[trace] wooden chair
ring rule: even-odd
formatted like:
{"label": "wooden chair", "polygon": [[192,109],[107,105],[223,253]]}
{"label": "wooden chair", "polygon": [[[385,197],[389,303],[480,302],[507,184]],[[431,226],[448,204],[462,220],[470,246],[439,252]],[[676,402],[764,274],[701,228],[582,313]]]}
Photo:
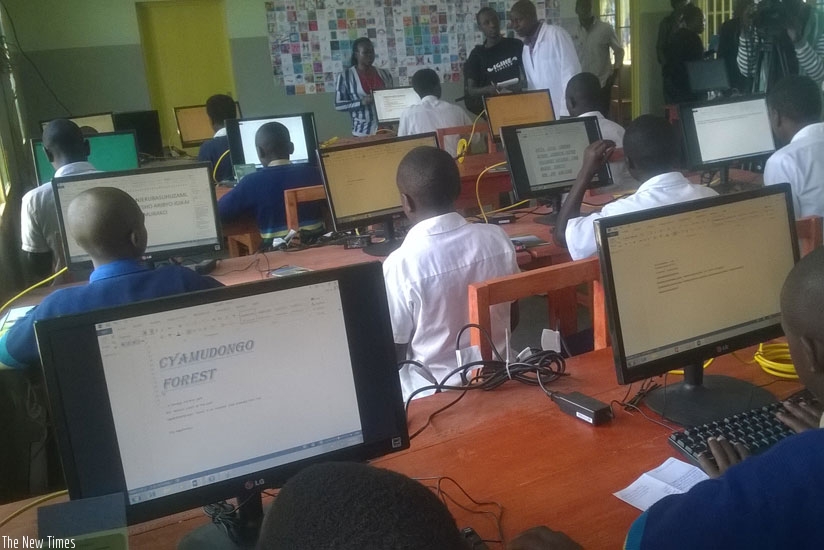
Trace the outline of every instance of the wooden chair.
{"label": "wooden chair", "polygon": [[288,228],[297,231],[299,230],[299,222],[298,207],[300,203],[323,200],[327,198],[325,190],[322,185],[317,185],[284,190],[284,197],[286,216],[286,224]]}
{"label": "wooden chair", "polygon": [[[510,302],[530,296],[548,293],[550,303],[559,292],[571,289],[583,284],[590,284],[592,288],[593,303],[592,314],[595,351],[608,346],[607,320],[599,262],[596,257],[582,260],[564,263],[469,285],[469,322],[480,325],[491,334],[491,324],[490,309],[492,305]],[[491,346],[478,330],[472,330],[471,335],[471,344],[478,346],[484,359],[492,359]],[[571,307],[578,306],[574,302]]]}
{"label": "wooden chair", "polygon": [[[468,140],[472,132],[472,125],[465,126],[442,128],[435,131],[440,148],[455,156],[456,150],[450,150],[445,146],[446,136],[457,136]],[[489,129],[486,121],[479,121],[475,126],[475,135],[486,135],[486,153],[492,153],[496,151],[492,134]],[[466,155],[471,154],[469,150]]]}
{"label": "wooden chair", "polygon": [[796,220],[796,227],[800,250],[800,255],[802,258],[824,243],[824,223],[821,216],[809,216]]}

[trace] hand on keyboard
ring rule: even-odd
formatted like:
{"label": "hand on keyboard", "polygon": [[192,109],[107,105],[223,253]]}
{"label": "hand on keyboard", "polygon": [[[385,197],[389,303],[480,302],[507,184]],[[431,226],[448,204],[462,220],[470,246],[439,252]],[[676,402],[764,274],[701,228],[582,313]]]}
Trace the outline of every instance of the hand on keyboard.
{"label": "hand on keyboard", "polygon": [[701,468],[712,478],[716,478],[723,474],[729,467],[738,463],[750,456],[749,450],[743,443],[737,442],[732,443],[727,439],[722,436],[718,437],[710,437],[707,441],[709,450],[702,453],[697,457]]}
{"label": "hand on keyboard", "polygon": [[793,430],[798,433],[812,429],[816,429],[820,427],[822,413],[821,409],[805,401],[796,403],[787,400],[784,405],[785,410],[776,411],[776,415],[782,422]]}

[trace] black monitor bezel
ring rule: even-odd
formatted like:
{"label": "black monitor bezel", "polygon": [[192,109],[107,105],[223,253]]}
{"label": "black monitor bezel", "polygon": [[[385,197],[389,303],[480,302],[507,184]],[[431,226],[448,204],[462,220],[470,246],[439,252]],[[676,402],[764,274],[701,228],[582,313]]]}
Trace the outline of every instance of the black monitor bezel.
{"label": "black monitor bezel", "polygon": [[[682,140],[687,167],[692,170],[702,170],[723,168],[737,162],[754,159],[765,158],[776,151],[774,135],[770,134],[773,140],[773,149],[748,155],[705,162],[702,159],[692,110],[696,108],[724,106],[723,105],[753,101],[764,101],[766,106],[766,96],[762,94],[751,95],[714,101],[707,101],[683,103],[678,106],[682,132]],[[735,136],[730,136],[730,139],[735,139]]]}
{"label": "black monitor bezel", "polygon": [[754,190],[694,200],[682,203],[602,218],[595,221],[595,232],[598,248],[605,302],[616,373],[619,384],[628,384],[664,374],[675,368],[699,363],[711,358],[782,336],[783,330],[779,320],[773,325],[730,338],[721,342],[710,343],[634,367],[628,368],[623,341],[612,269],[611,256],[608,244],[607,232],[614,227],[723,205],[773,195],[784,194],[787,208],[791,244],[795,263],[799,258],[799,250],[791,189],[789,184],[779,184]]}
{"label": "black monitor bezel", "polygon": [[[142,110],[122,112],[115,112],[113,115],[115,130],[133,130],[136,134],[138,149],[140,153],[157,158],[163,158],[163,139],[161,129],[159,111],[150,108],[149,110]],[[132,122],[139,118],[144,122],[151,120],[151,131],[144,131],[149,129],[147,124],[124,124],[124,122]],[[142,131],[134,126],[139,126]]]}
{"label": "black monitor bezel", "polygon": [[[704,93],[712,91],[727,91],[731,89],[731,81],[730,76],[727,70],[726,60],[723,58],[709,59],[697,61],[686,61],[686,67],[690,89],[691,93]],[[695,69],[706,65],[713,65],[723,69],[724,78],[721,86],[708,86],[696,87],[694,80],[698,75]]]}
{"label": "black monitor bezel", "polygon": [[488,102],[492,100],[493,104],[497,98],[510,99],[514,97],[538,94],[546,94],[552,112],[552,116],[553,120],[540,122],[538,123],[540,124],[559,120],[559,115],[555,112],[555,108],[552,99],[551,94],[549,89],[540,89],[538,90],[527,90],[515,93],[511,93],[493,96],[483,96],[484,106],[484,111],[486,115],[487,126],[494,139],[500,139],[501,137],[499,133],[492,127],[492,123],[488,107]]}
{"label": "black monitor bezel", "polygon": [[[69,183],[76,181],[102,180],[101,186],[105,186],[105,180],[109,178],[186,170],[204,170],[210,175],[210,164],[205,161],[167,166],[157,166],[114,172],[100,172],[60,177],[52,179],[53,192],[62,242],[65,263],[70,271],[77,272],[86,272],[93,267],[91,260],[79,261],[72,261],[70,256],[68,240],[68,234],[66,230],[60,200],[60,195],[54,187],[56,183]],[[161,251],[144,254],[143,259],[147,261],[160,261],[172,258],[216,253],[223,249],[223,233],[218,213],[215,187],[208,178],[216,232],[216,244],[201,245],[176,249],[172,251]]]}
{"label": "black monitor bezel", "polygon": [[[375,111],[378,123],[385,124],[399,122],[401,117],[393,118],[382,118],[380,112],[378,112],[377,103],[375,101]],[[420,101],[420,98],[414,90],[413,86],[398,86],[394,87],[381,89],[372,91],[374,96],[374,93],[386,92],[394,90],[405,89],[411,90],[417,96]]]}
{"label": "black monitor bezel", "polygon": [[[593,116],[570,118],[546,122],[514,126],[506,126],[501,128],[501,136],[511,175],[513,191],[517,200],[540,199],[558,196],[569,191],[577,178],[578,174],[574,174],[572,178],[559,183],[550,189],[543,189],[535,191],[530,185],[528,174],[517,134],[520,129],[584,123],[590,143],[603,139],[597,117]],[[603,187],[614,184],[609,163],[604,163],[598,170],[590,188]]]}
{"label": "black monitor bezel", "polygon": [[[347,150],[379,146],[391,143],[430,137],[433,141],[433,147],[438,147],[437,137],[434,132],[354,143],[333,147],[329,147],[317,150],[318,164],[321,170],[322,180],[335,230],[339,232],[358,228],[373,224],[385,222],[404,213],[400,204],[396,207],[380,213],[363,213],[372,215],[354,220],[349,218],[341,219],[337,215],[330,190],[326,168],[323,161],[323,154]],[[394,180],[391,185],[397,185]]]}
{"label": "black monitor bezel", "polygon": [[[82,115],[74,115],[63,117],[57,117],[49,119],[39,121],[40,128],[42,133],[50,122],[63,118],[70,121],[74,122],[73,119],[90,117],[106,116],[107,114],[112,120],[112,126],[116,132],[117,129],[114,123],[114,111],[104,111],[104,112],[84,114]],[[110,132],[98,132],[101,133],[112,133]]]}
{"label": "black monitor bezel", "polygon": [[[211,137],[207,139],[186,141],[183,136],[180,127],[178,115],[178,111],[182,110],[202,107],[205,111],[206,107],[205,103],[197,105],[193,105],[177,106],[173,108],[174,117],[175,117],[176,130],[181,143],[182,147],[186,148],[197,147],[208,141]],[[235,99],[236,113],[238,117],[242,118],[241,104]]]}
{"label": "black monitor bezel", "polygon": [[[134,141],[135,155],[135,164],[139,167],[139,153],[136,134],[135,130],[117,130],[113,132],[106,132],[84,136],[84,140],[90,142],[90,152],[91,150],[91,141],[95,139],[99,136],[104,136],[130,134],[132,135]],[[42,138],[33,138],[29,140],[29,147],[32,160],[32,165],[34,169],[36,181],[38,186],[47,183],[47,181],[40,181],[39,172],[37,168],[36,145],[43,142]]]}
{"label": "black monitor bezel", "polygon": [[[409,437],[400,384],[395,361],[394,345],[381,263],[373,262],[322,271],[310,272],[297,277],[273,278],[267,280],[174,296],[37,322],[35,328],[68,490],[72,499],[93,497],[83,483],[73,448],[84,444],[72,438],[63,392],[67,376],[93,377],[94,384],[88,384],[89,415],[96,409],[92,422],[96,430],[108,430],[109,443],[113,443],[113,460],[120,461],[110,404],[98,351],[97,361],[72,361],[60,355],[51,339],[64,331],[70,336],[84,330],[94,330],[95,324],[131,317],[268,293],[335,280],[339,281],[353,369],[361,368],[361,384],[356,383],[360,411],[368,404],[381,407],[384,413],[391,411],[392,434],[381,434],[376,440],[245,476],[203,486],[187,491],[131,505],[126,499],[126,517],[129,525],[169,515],[233,497],[248,489],[261,490],[279,486],[305,466],[322,461],[364,461],[409,448]],[[125,479],[120,466],[118,479],[107,479],[126,494]],[[384,363],[383,380],[377,376]]]}
{"label": "black monitor bezel", "polygon": [[244,118],[230,119],[226,121],[226,128],[232,165],[259,164],[259,159],[255,158],[253,162],[247,162],[239,129],[239,123],[244,122],[259,121],[264,120],[275,121],[279,119],[301,117],[303,126],[305,142],[308,156],[306,161],[291,161],[295,164],[302,164],[317,165],[316,153],[318,141],[314,112],[302,112],[301,113]]}

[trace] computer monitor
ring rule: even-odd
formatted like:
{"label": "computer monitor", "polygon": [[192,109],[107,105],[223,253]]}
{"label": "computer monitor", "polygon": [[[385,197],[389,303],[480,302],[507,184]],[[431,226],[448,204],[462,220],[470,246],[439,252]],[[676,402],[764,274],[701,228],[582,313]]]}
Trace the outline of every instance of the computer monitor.
{"label": "computer monitor", "polygon": [[233,166],[244,166],[249,165],[258,168],[262,167],[258,155],[255,143],[255,137],[259,128],[268,122],[277,122],[282,124],[288,129],[294,148],[294,152],[289,159],[294,163],[307,163],[316,164],[317,135],[314,117],[314,113],[299,113],[301,114],[226,120],[226,127],[231,157]]}
{"label": "computer monitor", "polygon": [[[90,148],[90,154],[88,161],[97,169],[103,171],[117,171],[128,170],[137,168],[139,163],[135,132],[131,131],[113,132],[85,136]],[[56,171],[47,156],[41,139],[32,139],[30,143],[38,185],[51,181]]]}
{"label": "computer monitor", "polygon": [[[183,106],[174,108],[174,112],[179,136],[183,147],[196,147],[213,137],[215,133],[208,115],[205,105],[195,105],[193,106]],[[237,117],[242,117],[240,104],[236,102]]]}
{"label": "computer monitor", "polygon": [[490,130],[495,138],[499,138],[502,127],[554,121],[556,117],[554,112],[549,90],[535,90],[523,92],[484,97],[484,103]]}
{"label": "computer monitor", "polygon": [[[171,297],[38,322],[35,327],[70,498],[75,499],[120,493],[126,496],[126,518],[130,525],[237,496],[244,522],[253,523],[245,542],[253,545],[262,516],[260,491],[279,486],[309,464],[330,460],[363,461],[407,448],[409,441],[381,264],[376,262]],[[219,526],[210,525],[189,539],[192,548],[224,547],[229,542]]]}
{"label": "computer monitor", "polygon": [[704,94],[708,92],[720,92],[729,90],[731,87],[725,59],[723,58],[686,62],[689,83],[691,92],[695,94]]}
{"label": "computer monitor", "polygon": [[646,397],[649,407],[678,424],[693,426],[716,420],[775,401],[770,393],[748,382],[723,376],[703,376],[703,360],[781,336],[780,290],[786,277],[799,257],[791,192],[788,183],[753,191],[731,194],[601,219],[595,223],[615,365],[619,383],[627,384],[684,367],[685,381],[657,389]]}
{"label": "computer monitor", "polygon": [[766,98],[762,95],[711,102],[682,104],[679,108],[683,131],[688,167],[694,170],[722,168],[722,180],[726,180],[729,166],[736,162],[766,156],[775,151],[775,144],[769,121]]}
{"label": "computer monitor", "polygon": [[215,252],[222,249],[222,233],[216,206],[215,189],[211,183],[208,163],[189,163],[180,165],[148,168],[121,172],[88,174],[55,178],[52,182],[67,267],[73,270],[85,270],[91,266],[91,258],[64,229],[69,203],[82,192],[95,187],[113,187],[123,190],[136,200],[144,214],[148,238],[148,244],[144,259],[151,261]]}
{"label": "computer monitor", "polygon": [[423,134],[319,149],[318,153],[326,194],[336,231],[342,231],[379,223],[385,224],[385,242],[368,246],[364,251],[371,255],[386,256],[401,243],[394,239],[393,217],[403,212],[396,179],[398,167],[406,154],[417,147],[423,146],[438,147],[435,133]]}
{"label": "computer monitor", "polygon": [[390,89],[376,90],[372,93],[378,119],[379,123],[397,122],[405,109],[412,105],[420,103],[420,97],[412,87],[400,87]]}
{"label": "computer monitor", "polygon": [[161,159],[164,155],[162,138],[159,117],[157,110],[147,110],[145,111],[137,111],[118,113],[113,114],[115,130],[134,130],[136,134],[138,147],[138,151],[142,154]]}
{"label": "computer monitor", "polygon": [[[66,117],[80,128],[87,127],[93,128],[97,133],[107,133],[114,132],[116,128],[114,124],[112,111],[103,113],[91,114],[86,115]],[[45,130],[46,127],[52,120],[40,121],[41,129]]]}

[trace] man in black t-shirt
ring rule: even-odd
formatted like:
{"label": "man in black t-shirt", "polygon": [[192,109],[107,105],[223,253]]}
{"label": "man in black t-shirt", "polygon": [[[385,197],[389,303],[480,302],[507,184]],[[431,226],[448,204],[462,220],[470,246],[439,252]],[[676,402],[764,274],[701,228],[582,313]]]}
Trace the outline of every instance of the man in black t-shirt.
{"label": "man in black t-shirt", "polygon": [[523,44],[520,40],[500,36],[500,21],[496,11],[489,7],[484,7],[476,14],[476,21],[485,38],[484,43],[474,48],[464,66],[465,92],[465,103],[468,110],[477,114],[483,111],[483,97],[496,94],[520,91],[527,86],[522,64],[522,54]]}

